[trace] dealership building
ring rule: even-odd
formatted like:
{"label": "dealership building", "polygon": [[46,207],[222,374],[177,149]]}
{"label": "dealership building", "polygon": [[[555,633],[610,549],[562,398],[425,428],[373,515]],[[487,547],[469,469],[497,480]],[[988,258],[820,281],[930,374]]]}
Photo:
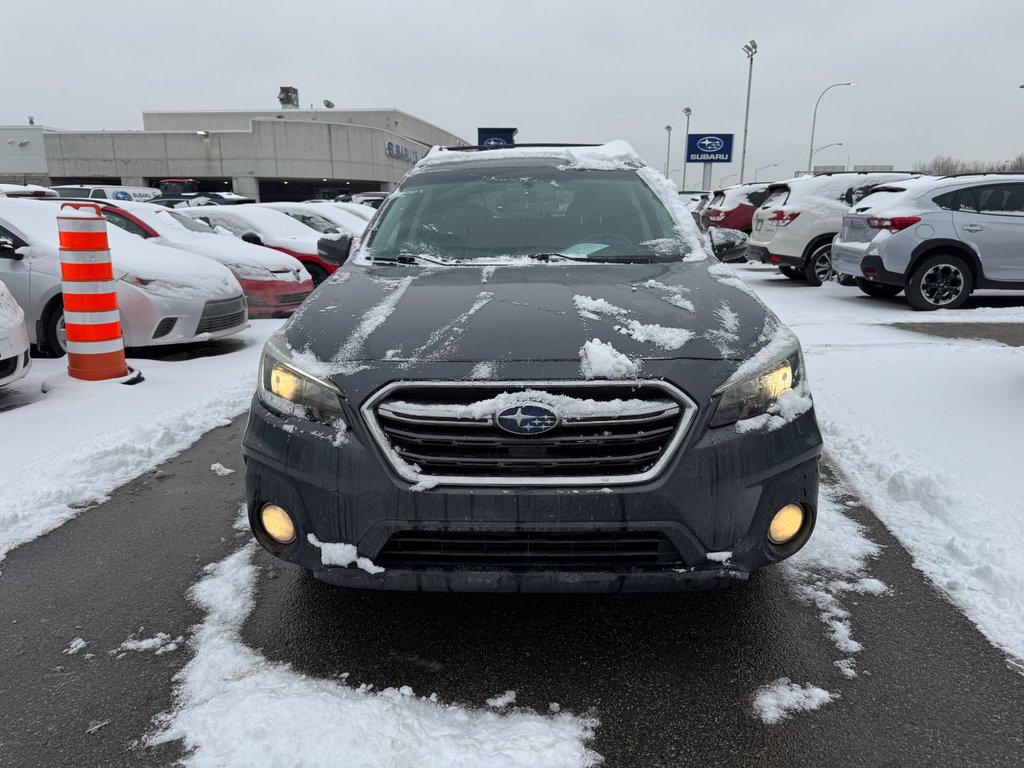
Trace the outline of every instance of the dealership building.
{"label": "dealership building", "polygon": [[52,185],[76,183],[151,187],[164,178],[190,178],[198,180],[203,191],[230,191],[259,200],[299,200],[354,192],[391,190],[414,163],[434,145],[459,146],[469,142],[434,125],[396,109],[301,109],[285,106],[276,110],[172,111],[144,112],[142,131],[67,131],[36,125],[0,126],[0,181]]}

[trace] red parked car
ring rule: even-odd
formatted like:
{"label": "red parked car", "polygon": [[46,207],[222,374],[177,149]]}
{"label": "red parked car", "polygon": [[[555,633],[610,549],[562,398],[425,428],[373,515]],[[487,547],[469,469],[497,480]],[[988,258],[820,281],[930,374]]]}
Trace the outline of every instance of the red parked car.
{"label": "red parked car", "polygon": [[752,228],[752,220],[754,212],[763,202],[767,195],[769,183],[749,183],[734,186],[716,191],[714,197],[701,213],[701,228],[706,231],[709,227],[738,230],[750,235]]}

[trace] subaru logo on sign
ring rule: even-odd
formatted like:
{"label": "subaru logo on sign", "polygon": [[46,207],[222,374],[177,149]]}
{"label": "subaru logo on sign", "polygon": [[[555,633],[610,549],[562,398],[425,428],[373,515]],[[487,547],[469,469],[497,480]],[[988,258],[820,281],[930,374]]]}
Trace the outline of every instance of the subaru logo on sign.
{"label": "subaru logo on sign", "polygon": [[534,404],[526,404],[505,409],[495,414],[495,421],[498,426],[505,431],[516,435],[531,435],[545,433],[558,426],[560,419],[558,414],[542,405]]}
{"label": "subaru logo on sign", "polygon": [[484,142],[484,146],[489,146],[493,147],[498,146],[504,146],[508,143],[504,139],[495,137],[493,137],[488,139]]}
{"label": "subaru logo on sign", "polygon": [[724,145],[724,141],[720,138],[716,136],[706,136],[697,141],[697,145],[700,150],[711,153],[718,152]]}

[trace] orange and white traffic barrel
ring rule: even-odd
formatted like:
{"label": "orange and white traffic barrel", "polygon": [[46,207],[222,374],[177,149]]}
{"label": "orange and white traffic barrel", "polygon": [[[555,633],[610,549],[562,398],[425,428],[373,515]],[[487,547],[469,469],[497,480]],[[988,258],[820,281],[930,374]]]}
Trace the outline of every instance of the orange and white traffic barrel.
{"label": "orange and white traffic barrel", "polygon": [[62,203],[57,219],[58,225],[65,324],[67,337],[68,373],[73,378],[96,381],[124,377],[128,373],[105,219],[95,203]]}

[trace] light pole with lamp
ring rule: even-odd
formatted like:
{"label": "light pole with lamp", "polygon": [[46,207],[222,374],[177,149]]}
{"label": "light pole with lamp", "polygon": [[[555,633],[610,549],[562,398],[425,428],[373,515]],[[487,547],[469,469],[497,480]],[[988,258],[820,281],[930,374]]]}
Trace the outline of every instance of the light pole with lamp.
{"label": "light pole with lamp", "polygon": [[761,170],[763,170],[774,167],[777,167],[778,163],[774,163],[767,165],[756,168],[755,171],[754,182],[757,182],[758,175]]}
{"label": "light pole with lamp", "polygon": [[726,185],[726,180],[733,178],[738,175],[734,173],[725,176],[720,179],[720,185],[723,189]]}
{"label": "light pole with lamp", "polygon": [[835,146],[843,146],[843,142],[836,142],[828,144],[812,149],[812,156],[828,148]]}
{"label": "light pole with lamp", "polygon": [[665,176],[668,176],[670,160],[671,144],[671,139],[672,125],[666,125],[665,129],[667,133],[667,148],[665,166]]}
{"label": "light pole with lamp", "polygon": [[855,82],[845,82],[833,84],[824,89],[819,96],[816,102],[813,114],[812,122],[811,139],[809,147],[809,151],[807,169],[807,173],[810,174],[812,166],[812,158],[814,150],[814,137],[816,125],[816,118],[818,107],[823,96],[830,90],[837,87],[848,86],[855,86]]}
{"label": "light pole with lamp", "polygon": [[741,158],[741,167],[739,175],[741,184],[743,182],[745,169],[745,158],[746,154],[751,90],[753,61],[754,56],[757,52],[757,46],[756,41],[750,40],[748,44],[744,45],[742,49],[745,53],[749,61],[748,84],[746,100],[746,105],[744,127],[743,144]]}
{"label": "light pole with lamp", "polygon": [[682,111],[686,118],[686,123],[684,145],[684,158],[682,172],[681,190],[686,192],[686,175],[687,165],[688,145],[689,127],[692,110],[690,107],[686,107]]}

